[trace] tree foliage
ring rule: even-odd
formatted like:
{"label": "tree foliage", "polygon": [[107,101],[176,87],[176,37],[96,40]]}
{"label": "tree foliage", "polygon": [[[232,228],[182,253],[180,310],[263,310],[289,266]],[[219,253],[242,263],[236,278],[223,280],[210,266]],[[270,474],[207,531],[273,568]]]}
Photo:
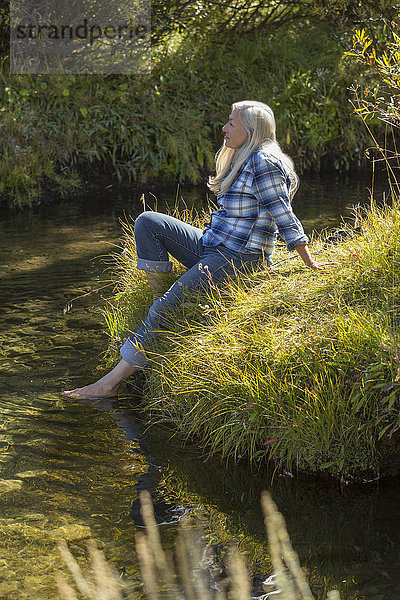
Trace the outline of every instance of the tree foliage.
{"label": "tree foliage", "polygon": [[[393,192],[398,195],[400,188],[400,154],[398,148],[398,130],[400,126],[400,15],[393,21],[386,23],[385,35],[385,42],[381,50],[377,51],[371,34],[367,33],[365,29],[357,30],[353,37],[353,48],[345,54],[349,57],[355,57],[358,62],[363,65],[366,71],[374,74],[375,85],[362,88],[354,86],[353,91],[354,97],[353,104],[355,112],[362,118],[373,139],[380,156],[379,160],[385,164]],[[383,142],[379,142],[372,133],[372,126],[377,120],[386,124],[386,134]]]}
{"label": "tree foliage", "polygon": [[389,28],[379,12],[392,10],[385,0],[346,1],[317,0],[252,0],[216,1],[154,0],[152,8],[153,62],[151,71],[139,76],[122,74],[82,76],[9,75],[7,61],[3,60],[0,70],[1,96],[0,126],[3,134],[0,143],[0,196],[22,206],[50,188],[58,194],[68,194],[97,169],[119,179],[139,181],[201,181],[212,168],[214,151],[222,144],[221,131],[230,103],[248,97],[257,98],[270,104],[276,115],[279,141],[295,161],[298,171],[333,169],[340,171],[366,166],[363,150],[372,143],[363,125],[355,119],[348,101],[350,84],[364,78],[362,66],[355,62],[344,66],[342,45],[349,47],[354,29],[351,23],[365,21],[371,30],[369,52],[373,47],[378,57]]}
{"label": "tree foliage", "polygon": [[372,37],[363,29],[356,31],[353,38],[353,50],[346,52],[346,55],[356,57],[359,62],[376,75],[377,83],[374,87],[365,89],[361,95],[357,95],[358,100],[356,110],[365,120],[378,116],[382,121],[396,127],[400,127],[400,22],[392,22],[388,28],[388,34],[385,47],[380,54],[375,50]]}
{"label": "tree foliage", "polygon": [[199,0],[192,2],[185,0],[153,0],[152,5],[153,39],[156,44],[174,32],[193,34],[203,36],[214,35],[226,39],[235,34],[259,31],[269,34],[300,21],[309,20],[325,20],[332,25],[332,31],[339,26],[356,26],[366,22],[373,25],[378,30],[382,17],[391,20],[396,13],[393,4],[387,0],[322,0]]}
{"label": "tree foliage", "polygon": [[9,25],[10,9],[9,2],[2,0],[0,0],[0,56],[6,56],[9,51]]}

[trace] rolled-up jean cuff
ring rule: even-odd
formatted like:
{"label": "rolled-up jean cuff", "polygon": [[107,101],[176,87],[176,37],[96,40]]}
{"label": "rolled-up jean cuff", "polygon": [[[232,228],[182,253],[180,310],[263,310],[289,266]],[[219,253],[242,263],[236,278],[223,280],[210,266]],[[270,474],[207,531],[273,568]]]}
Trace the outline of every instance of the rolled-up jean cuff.
{"label": "rolled-up jean cuff", "polygon": [[137,262],[137,269],[142,270],[153,272],[159,272],[166,273],[171,271],[172,267],[172,261],[153,261],[145,259],[138,257]]}
{"label": "rolled-up jean cuff", "polygon": [[120,348],[120,354],[122,358],[134,367],[141,369],[145,368],[148,364],[147,358],[144,353],[137,346],[134,341],[132,341],[128,338]]}

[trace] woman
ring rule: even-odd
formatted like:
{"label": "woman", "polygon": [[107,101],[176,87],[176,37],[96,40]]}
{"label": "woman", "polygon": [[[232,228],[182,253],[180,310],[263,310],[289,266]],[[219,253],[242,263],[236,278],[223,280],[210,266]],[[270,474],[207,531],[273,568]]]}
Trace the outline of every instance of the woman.
{"label": "woman", "polygon": [[[291,159],[282,152],[276,140],[274,114],[268,106],[260,102],[244,101],[233,104],[228,123],[221,129],[225,134],[224,144],[216,156],[216,174],[209,179],[208,187],[216,193],[220,209],[214,212],[204,230],[189,225],[169,216],[154,212],[144,212],[136,219],[134,231],[138,257],[137,268],[145,271],[153,293],[154,302],[139,330],[125,341],[121,349],[122,358],[115,368],[93,384],[65,392],[66,396],[77,398],[99,398],[116,396],[123,380],[146,366],[147,360],[144,351],[154,338],[154,334],[165,324],[167,311],[181,302],[186,292],[222,282],[236,272],[251,271],[266,259],[270,264],[278,232],[290,251],[295,249],[307,266],[316,270],[322,267],[312,259],[307,246],[308,240],[300,222],[292,211],[290,202],[299,184]],[[171,270],[172,264],[169,260],[169,253],[189,269],[162,295],[163,274]]]}

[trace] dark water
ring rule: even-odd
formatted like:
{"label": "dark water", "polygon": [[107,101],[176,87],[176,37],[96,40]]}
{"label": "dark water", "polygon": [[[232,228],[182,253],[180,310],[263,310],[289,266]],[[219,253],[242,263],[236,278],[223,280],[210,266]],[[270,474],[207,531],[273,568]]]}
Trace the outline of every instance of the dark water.
{"label": "dark water", "polygon": [[[112,289],[109,284],[110,254],[119,251],[120,226],[118,220],[125,212],[135,217],[142,209],[137,191],[119,191],[109,188],[84,197],[19,214],[2,213],[0,224],[0,409],[0,597],[14,600],[55,598],[54,573],[59,564],[55,541],[66,537],[79,560],[84,560],[86,538],[90,535],[102,545],[108,558],[139,585],[134,546],[135,529],[140,525],[137,498],[141,488],[151,489],[165,545],[172,546],[179,516],[187,511],[197,514],[212,544],[236,539],[260,573],[266,570],[267,554],[259,502],[260,492],[270,486],[275,500],[286,519],[292,542],[309,574],[316,594],[322,597],[325,589],[339,588],[344,598],[400,598],[399,550],[400,546],[399,481],[369,484],[350,489],[309,480],[279,477],[271,483],[266,473],[249,473],[244,465],[227,465],[205,458],[193,447],[183,447],[177,438],[158,428],[147,431],[135,412],[128,389],[118,402],[74,402],[59,395],[62,389],[94,380],[101,372],[97,368],[108,342],[101,308]],[[342,218],[351,221],[351,205],[369,202],[368,181],[335,180],[304,181],[294,207],[307,232],[338,226]],[[176,198],[201,207],[206,194],[197,188],[158,193],[158,207],[174,206]],[[147,206],[154,208],[156,199],[146,193]],[[381,185],[374,190],[379,200],[386,189]]]}

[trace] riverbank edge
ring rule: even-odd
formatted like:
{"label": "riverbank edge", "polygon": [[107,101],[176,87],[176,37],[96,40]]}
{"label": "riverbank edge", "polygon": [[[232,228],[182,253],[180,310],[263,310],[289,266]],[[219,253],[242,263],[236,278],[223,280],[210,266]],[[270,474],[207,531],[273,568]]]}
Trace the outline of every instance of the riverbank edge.
{"label": "riverbank edge", "polygon": [[[166,190],[171,192],[171,198],[175,198],[176,194],[181,188],[188,189],[203,189],[207,193],[207,177],[196,183],[181,181],[172,179],[166,180],[162,177],[154,179],[150,182],[137,182],[127,179],[117,180],[111,169],[108,173],[103,170],[91,174],[91,177],[86,179],[82,175],[82,182],[73,192],[69,192],[67,196],[54,189],[51,185],[45,186],[40,195],[32,199],[32,202],[18,207],[18,210],[34,209],[67,201],[71,199],[82,198],[91,193],[98,193],[105,190],[110,191],[124,191],[131,190],[139,203],[142,194],[152,193],[153,195]],[[341,175],[334,169],[323,169],[317,170],[309,169],[303,176],[304,181],[313,176],[324,177],[342,177],[346,179],[356,175],[367,180],[371,180],[372,175],[370,162],[363,165],[352,168]],[[4,197],[4,201],[0,208],[3,212],[7,210],[7,206],[11,209],[15,208],[10,197]],[[375,177],[378,181],[382,178],[386,179],[386,172],[377,172],[375,166]]]}
{"label": "riverbank edge", "polygon": [[[312,251],[319,261],[330,263],[323,272],[313,272],[303,267],[282,248],[277,249],[274,270],[266,269],[229,283],[221,293],[214,291],[206,298],[188,299],[182,313],[174,313],[169,332],[165,332],[149,354],[152,368],[145,385],[143,408],[153,422],[167,423],[182,435],[201,444],[206,452],[234,460],[247,460],[256,466],[266,463],[278,472],[303,472],[328,475],[342,481],[368,481],[384,476],[395,475],[400,471],[399,420],[399,361],[396,326],[398,315],[400,260],[400,212],[397,203],[379,209],[372,203],[368,210],[357,212],[357,230],[347,227],[332,241],[323,237],[313,240]],[[149,302],[149,292],[140,272],[136,271],[132,257],[135,253],[131,225],[127,225],[125,239],[126,253],[120,256],[118,292],[104,312],[112,341],[108,355],[116,359],[118,342],[141,321]]]}

